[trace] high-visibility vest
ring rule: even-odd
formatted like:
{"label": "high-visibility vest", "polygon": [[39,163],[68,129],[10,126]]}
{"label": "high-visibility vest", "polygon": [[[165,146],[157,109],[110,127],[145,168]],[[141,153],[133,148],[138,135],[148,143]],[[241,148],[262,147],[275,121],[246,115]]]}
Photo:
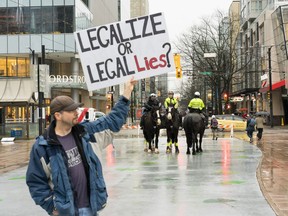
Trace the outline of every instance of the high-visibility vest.
{"label": "high-visibility vest", "polygon": [[193,98],[189,103],[188,107],[193,109],[197,109],[202,110],[205,106],[203,101],[201,100],[203,99],[197,98]]}
{"label": "high-visibility vest", "polygon": [[173,98],[168,98],[170,97],[166,98],[164,103],[164,107],[167,108],[171,105],[175,106],[173,107],[177,109],[179,105],[178,106],[178,102],[177,99]]}

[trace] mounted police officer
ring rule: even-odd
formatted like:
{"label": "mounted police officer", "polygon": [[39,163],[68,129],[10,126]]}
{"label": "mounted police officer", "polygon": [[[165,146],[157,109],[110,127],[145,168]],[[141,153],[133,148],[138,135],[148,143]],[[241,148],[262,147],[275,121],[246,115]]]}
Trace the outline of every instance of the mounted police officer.
{"label": "mounted police officer", "polygon": [[204,107],[205,109],[205,105],[204,103],[200,97],[200,94],[197,90],[194,94],[194,98],[189,102],[188,107],[190,113],[191,113],[195,112],[200,114],[203,120],[206,125],[208,124],[208,121],[206,121],[207,116],[206,118],[205,112],[204,114],[203,111]]}
{"label": "mounted police officer", "polygon": [[149,96],[147,103],[144,104],[144,106],[143,115],[141,116],[140,123],[140,128],[143,129],[144,118],[145,118],[148,112],[152,110],[152,108],[154,108],[158,110],[161,108],[161,104],[158,99],[156,94],[155,93],[151,93]]}
{"label": "mounted police officer", "polygon": [[[178,109],[179,105],[178,101],[175,97],[174,99],[174,93],[173,91],[169,91],[168,93],[168,97],[165,99],[164,104],[164,108],[165,106],[167,113],[168,111],[168,107],[174,107],[174,109],[177,110],[175,111],[179,113]],[[182,118],[179,114],[180,126],[181,128],[182,126]]]}

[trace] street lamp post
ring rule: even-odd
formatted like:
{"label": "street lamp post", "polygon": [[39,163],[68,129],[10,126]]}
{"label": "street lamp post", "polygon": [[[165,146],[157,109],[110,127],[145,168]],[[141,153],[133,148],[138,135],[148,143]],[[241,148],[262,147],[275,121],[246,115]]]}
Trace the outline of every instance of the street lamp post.
{"label": "street lamp post", "polygon": [[38,119],[39,127],[39,135],[42,135],[43,131],[43,115],[42,108],[43,106],[44,92],[41,92],[40,87],[40,64],[45,64],[45,45],[42,45],[41,49],[42,57],[42,61],[41,58],[38,58],[37,72],[38,80],[37,79],[38,86],[38,90],[37,88],[38,94],[38,103],[39,115]]}
{"label": "street lamp post", "polygon": [[271,72],[272,74],[271,61],[271,50],[272,46],[271,45],[268,49],[268,56],[269,72],[269,84],[270,98],[270,102],[269,100],[270,106],[270,121],[271,127],[272,129],[274,125],[273,124],[273,107],[272,92],[272,76]]}

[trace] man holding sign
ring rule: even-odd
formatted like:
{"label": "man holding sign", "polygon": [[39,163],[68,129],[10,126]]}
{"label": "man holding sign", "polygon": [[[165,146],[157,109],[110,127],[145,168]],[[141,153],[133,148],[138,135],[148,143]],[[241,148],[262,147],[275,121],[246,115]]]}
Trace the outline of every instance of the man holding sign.
{"label": "man holding sign", "polygon": [[128,80],[133,76],[137,80],[149,77],[155,76],[175,70],[173,58],[170,45],[164,17],[162,13],[157,13],[128,20],[109,24],[75,32],[74,34],[84,73],[87,86],[89,91],[100,89],[122,83]]}
{"label": "man holding sign", "polygon": [[106,206],[107,198],[107,193],[102,171],[101,162],[93,150],[91,142],[103,146],[103,143],[112,144],[113,132],[118,132],[127,119],[130,103],[129,98],[136,82],[133,78],[126,84],[124,92],[109,114],[100,118],[93,122],[83,122],[78,125],[78,115],[77,108],[83,104],[77,103],[67,96],[59,96],[51,100],[50,109],[54,119],[45,133],[37,138],[30,154],[30,159],[26,176],[26,182],[29,188],[30,193],[36,204],[46,210],[49,215],[90,216],[96,216],[98,211],[102,210]]}

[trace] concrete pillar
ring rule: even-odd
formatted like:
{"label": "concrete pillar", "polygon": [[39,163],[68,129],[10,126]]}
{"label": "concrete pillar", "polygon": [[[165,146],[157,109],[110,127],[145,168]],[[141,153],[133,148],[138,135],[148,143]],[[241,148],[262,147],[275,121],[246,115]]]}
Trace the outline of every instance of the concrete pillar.
{"label": "concrete pillar", "polygon": [[[79,60],[73,57],[71,59],[71,69],[72,75],[77,75],[78,77],[79,73]],[[76,102],[80,102],[79,99],[79,90],[77,89],[71,89],[71,95],[72,99]]]}

